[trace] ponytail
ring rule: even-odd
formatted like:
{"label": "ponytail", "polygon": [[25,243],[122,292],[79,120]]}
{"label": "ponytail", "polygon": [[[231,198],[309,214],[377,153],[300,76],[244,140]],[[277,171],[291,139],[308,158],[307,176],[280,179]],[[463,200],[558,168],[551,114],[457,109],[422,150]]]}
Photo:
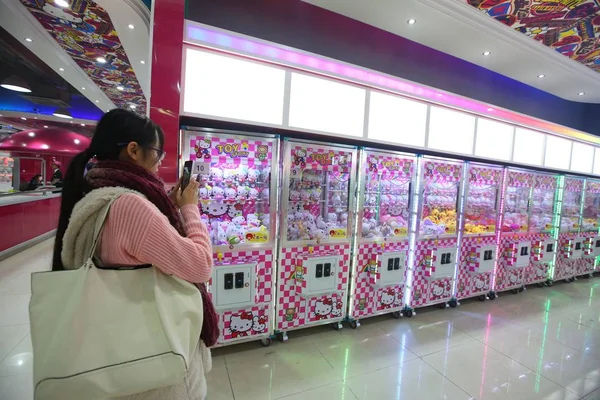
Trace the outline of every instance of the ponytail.
{"label": "ponytail", "polygon": [[84,197],[86,189],[84,176],[86,166],[91,157],[90,152],[87,150],[80,153],[73,158],[65,175],[63,181],[62,195],[60,211],[54,247],[52,267],[52,271],[64,270],[61,256],[63,245],[63,238],[67,228],[74,206]]}

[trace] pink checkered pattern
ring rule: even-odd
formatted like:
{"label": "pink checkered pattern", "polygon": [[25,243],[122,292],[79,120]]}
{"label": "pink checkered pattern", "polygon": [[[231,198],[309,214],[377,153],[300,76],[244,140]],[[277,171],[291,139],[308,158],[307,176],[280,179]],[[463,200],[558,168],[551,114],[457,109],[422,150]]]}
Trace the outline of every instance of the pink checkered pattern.
{"label": "pink checkered pattern", "polygon": [[423,160],[423,175],[425,180],[431,183],[436,182],[457,182],[461,180],[462,174],[462,165],[443,162],[441,161]]}
{"label": "pink checkered pattern", "polygon": [[593,193],[600,193],[600,181],[593,180],[589,180],[588,178],[586,185],[586,192]]}
{"label": "pink checkered pattern", "polygon": [[598,236],[597,232],[585,232],[580,235],[585,237],[584,248],[584,256],[582,259],[578,260],[578,264],[576,268],[576,275],[584,275],[589,274],[594,272],[595,270],[596,257],[591,256],[593,246],[595,245],[595,241]]}
{"label": "pink checkered pattern", "polygon": [[385,153],[367,152],[367,161],[365,164],[365,173],[374,172],[372,168],[374,163],[371,161],[377,160],[376,166],[379,173],[382,173],[382,178],[384,179],[392,177],[412,178],[414,167],[414,160],[409,158],[393,156]]}
{"label": "pink checkered pattern", "polygon": [[583,191],[583,183],[584,183],[583,179],[570,178],[566,177],[568,178],[565,178],[565,190],[571,192],[579,192]]}
{"label": "pink checkered pattern", "polygon": [[[569,258],[571,256],[573,248],[573,242],[580,234],[574,233],[560,233],[558,241],[558,252],[554,276],[554,280],[557,281],[573,277],[579,275],[581,270],[587,270],[589,267],[586,259],[573,260]],[[585,233],[580,235],[583,236],[587,236]]]}
{"label": "pink checkered pattern", "polygon": [[534,186],[537,188],[551,190],[555,190],[557,186],[557,176],[555,175],[550,175],[538,174],[540,175],[535,175],[534,182]]}
{"label": "pink checkered pattern", "polygon": [[[314,147],[299,145],[294,145],[291,150],[291,156],[292,164],[294,165],[295,156],[298,150],[304,150],[306,154],[304,161],[306,165],[303,169],[318,170],[322,170],[336,172],[346,172],[350,170],[353,161],[351,152],[335,149],[327,149],[319,147]],[[322,155],[326,155],[329,153],[331,159],[335,158],[339,160],[345,158],[348,162],[344,165],[336,165],[332,164],[328,165],[324,165],[311,157],[312,154]]]}
{"label": "pink checkered pattern", "polygon": [[[234,251],[223,253],[223,262],[218,262],[218,253],[212,254],[215,261],[214,268],[219,268],[220,265],[228,265],[230,261],[235,261],[236,264],[251,263],[256,263],[256,276],[255,285],[256,283],[255,307],[264,307],[268,310],[274,293],[273,282],[274,265],[273,260],[273,251],[270,249],[260,249],[262,250],[242,251],[238,252]],[[240,314],[249,309],[242,309],[238,310],[231,310],[220,314],[220,319],[224,321],[225,315]],[[226,335],[222,335],[219,344],[230,344],[224,342],[234,339]],[[212,279],[209,283],[209,293],[212,285]],[[271,328],[269,323],[268,328]],[[272,318],[268,316],[269,320]]]}
{"label": "pink checkered pattern", "polygon": [[[547,262],[543,263],[537,262],[541,257],[534,255],[533,247],[538,243],[543,243],[551,238],[551,234],[547,233],[533,233],[528,235],[532,243],[531,252],[532,255],[530,263],[524,270],[524,284],[529,285],[547,281],[549,277],[549,271],[551,266],[551,262]],[[554,177],[553,180],[557,180]]]}
{"label": "pink checkered pattern", "polygon": [[529,240],[527,235],[501,234],[497,265],[496,270],[496,277],[494,290],[500,292],[521,287],[524,283],[524,273],[525,267],[521,268],[512,268],[512,266],[516,261],[516,249],[519,242]]}
{"label": "pink checkered pattern", "polygon": [[[384,251],[387,252],[407,251],[409,246],[408,241],[404,241],[393,243],[386,243],[385,250],[382,250],[381,244],[373,243],[359,243],[358,250],[353,274],[354,286],[354,291],[351,295],[350,299],[353,303],[353,308],[350,317],[354,319],[366,318],[386,312],[391,312],[400,310],[403,306],[404,290],[404,285],[399,285],[383,288],[377,288],[373,285],[379,280],[379,264],[376,273],[370,272],[370,261],[377,260],[378,255]],[[385,292],[387,296],[390,289],[395,293],[393,302],[389,308],[386,300],[382,302],[382,296]],[[405,267],[405,278],[406,280],[407,269]]]}
{"label": "pink checkered pattern", "polygon": [[[452,278],[433,280],[427,276],[428,274],[426,263],[427,256],[431,256],[431,252],[438,248],[453,247],[457,247],[457,238],[446,238],[442,239],[427,239],[417,241],[415,250],[414,267],[412,287],[412,299],[410,299],[410,306],[415,308],[448,301],[452,298]],[[444,289],[443,295],[439,297],[433,295],[433,289],[441,284]]]}
{"label": "pink checkered pattern", "polygon": [[496,245],[496,239],[495,235],[488,235],[479,237],[463,236],[461,244],[457,278],[458,278],[455,295],[458,299],[462,299],[487,294],[490,290],[491,279],[493,274],[492,272],[478,273],[478,263],[470,259],[474,257],[478,261],[480,257],[480,250],[482,246]]}
{"label": "pink checkered pattern", "polygon": [[[310,255],[308,247],[282,247],[278,272],[277,312],[277,319],[276,330],[285,331],[317,324],[320,322],[308,319],[314,311],[309,305],[316,305],[317,300],[300,296],[296,291],[295,271],[298,264],[297,260]],[[342,301],[343,311],[345,302],[349,278],[350,254],[350,243],[340,243],[338,244],[324,244],[312,246],[313,250],[312,257],[316,254],[338,254],[342,256],[342,266],[338,273],[338,290],[327,296],[331,298],[335,297],[336,302]],[[340,320],[344,317],[343,312],[341,317],[336,316],[327,320]],[[324,296],[316,296],[320,298]]]}
{"label": "pink checkered pattern", "polygon": [[[230,164],[237,165],[241,164],[250,166],[263,165],[258,156],[268,162],[272,161],[273,156],[272,142],[249,139],[232,138],[224,136],[214,137],[196,136],[190,138],[190,160],[195,161],[204,159],[214,165],[219,164]],[[231,157],[225,152],[219,153],[219,145],[223,146],[227,149],[232,149],[235,145],[239,150],[248,151],[248,157]],[[210,150],[210,159],[205,159],[202,153],[202,149],[201,145],[205,140],[210,141],[211,145]]]}
{"label": "pink checkered pattern", "polygon": [[262,306],[254,306],[246,309],[233,311],[227,311],[219,316],[219,321],[221,333],[217,347],[232,344],[243,341],[250,340],[257,340],[261,338],[268,337],[271,333],[270,329],[271,325],[271,313],[267,304]]}
{"label": "pink checkered pattern", "polygon": [[489,184],[491,185],[499,183],[502,176],[502,170],[498,169],[480,166],[471,166],[469,169],[469,179],[470,183],[479,184]]}
{"label": "pink checkered pattern", "polygon": [[532,187],[533,181],[535,174],[531,173],[509,170],[507,178],[507,186],[516,187]]}

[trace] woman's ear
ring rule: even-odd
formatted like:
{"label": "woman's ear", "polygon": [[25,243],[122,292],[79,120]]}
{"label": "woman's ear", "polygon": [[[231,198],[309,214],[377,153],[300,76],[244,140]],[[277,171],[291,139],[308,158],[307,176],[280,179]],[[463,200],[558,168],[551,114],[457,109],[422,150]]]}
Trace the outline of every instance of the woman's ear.
{"label": "woman's ear", "polygon": [[126,153],[132,160],[136,161],[140,160],[141,156],[141,147],[135,142],[131,142],[127,145],[126,149]]}

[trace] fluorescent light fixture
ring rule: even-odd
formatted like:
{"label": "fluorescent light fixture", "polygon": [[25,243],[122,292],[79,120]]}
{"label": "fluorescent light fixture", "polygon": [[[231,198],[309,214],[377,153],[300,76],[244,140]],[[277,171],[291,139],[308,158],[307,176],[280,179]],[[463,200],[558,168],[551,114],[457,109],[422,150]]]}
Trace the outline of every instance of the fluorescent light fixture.
{"label": "fluorescent light fixture", "polygon": [[579,92],[578,95],[580,96],[584,96],[585,94],[585,92]]}
{"label": "fluorescent light fixture", "polygon": [[97,103],[99,103],[99,100],[94,101]]}
{"label": "fluorescent light fixture", "polygon": [[64,0],[54,0],[54,2],[57,6],[62,7],[68,7],[70,6],[68,1]]}
{"label": "fluorescent light fixture", "polygon": [[410,19],[406,22],[410,25],[413,25],[417,22],[416,19]]}
{"label": "fluorescent light fixture", "polygon": [[71,119],[73,118],[71,114],[68,109],[64,108],[61,107],[54,111],[53,115],[60,118]]}
{"label": "fluorescent light fixture", "polygon": [[64,71],[64,68],[60,67],[59,70],[59,71],[63,72],[61,71]]}
{"label": "fluorescent light fixture", "polygon": [[538,78],[543,79],[541,78],[545,78],[546,75],[545,74],[542,74],[538,75]]}
{"label": "fluorescent light fixture", "polygon": [[107,60],[103,57],[100,57],[96,58],[96,61],[99,63],[103,64],[107,62]]}
{"label": "fluorescent light fixture", "polygon": [[15,75],[13,75],[3,81],[0,86],[6,89],[18,92],[25,93],[31,93],[31,89],[27,82],[23,79]]}
{"label": "fluorescent light fixture", "polygon": [[40,146],[42,149],[49,149],[50,147],[49,145],[45,144],[44,144]]}
{"label": "fluorescent light fixture", "polygon": [[85,90],[85,87],[82,87],[82,90]]}
{"label": "fluorescent light fixture", "polygon": [[490,51],[486,51],[482,53],[484,56],[488,56],[492,54]]}
{"label": "fluorescent light fixture", "polygon": [[128,28],[133,30],[135,28],[133,24],[129,24],[128,27]]}

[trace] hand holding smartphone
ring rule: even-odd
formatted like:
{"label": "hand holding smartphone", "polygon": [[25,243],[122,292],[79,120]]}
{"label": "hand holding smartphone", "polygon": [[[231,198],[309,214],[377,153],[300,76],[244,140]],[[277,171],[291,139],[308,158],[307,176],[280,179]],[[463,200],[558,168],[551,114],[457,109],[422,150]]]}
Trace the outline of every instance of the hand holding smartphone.
{"label": "hand holding smartphone", "polygon": [[191,177],[193,165],[193,161],[187,161],[184,163],[183,172],[183,178],[181,186],[182,193],[189,184]]}

